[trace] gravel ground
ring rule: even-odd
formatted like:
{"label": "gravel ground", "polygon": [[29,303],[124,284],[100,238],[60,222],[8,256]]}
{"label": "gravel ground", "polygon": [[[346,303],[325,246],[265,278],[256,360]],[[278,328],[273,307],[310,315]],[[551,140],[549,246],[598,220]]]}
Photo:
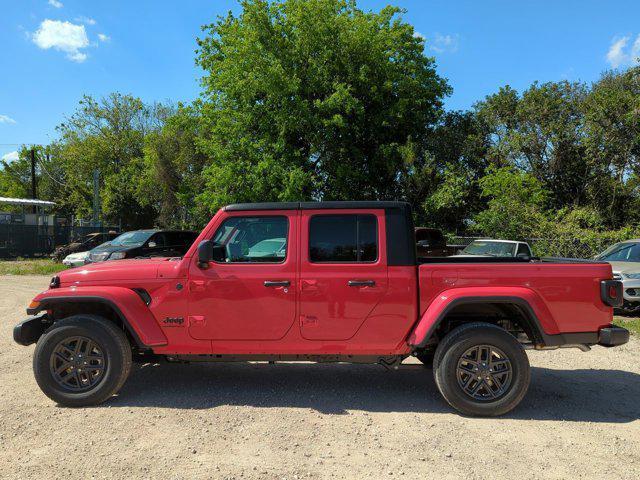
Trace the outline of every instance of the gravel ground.
{"label": "gravel ground", "polygon": [[640,342],[634,337],[628,345],[613,349],[597,347],[587,354],[574,349],[531,353],[532,381],[528,396],[513,413],[498,419],[465,418],[451,411],[438,394],[430,371],[411,361],[393,373],[377,366],[294,364],[226,364],[168,365],[135,367],[119,396],[97,408],[69,409],[56,406],[40,392],[32,375],[31,360],[34,347],[20,347],[12,342],[11,331],[33,295],[47,285],[48,277],[4,277],[0,280],[0,478],[101,478],[218,479],[439,478],[496,479],[535,478],[640,478]]}

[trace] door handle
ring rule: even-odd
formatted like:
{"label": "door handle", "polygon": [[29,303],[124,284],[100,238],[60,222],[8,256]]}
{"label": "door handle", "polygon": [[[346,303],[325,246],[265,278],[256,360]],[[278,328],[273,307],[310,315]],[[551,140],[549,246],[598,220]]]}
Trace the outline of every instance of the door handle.
{"label": "door handle", "polygon": [[374,286],[375,286],[375,281],[373,280],[349,280],[348,282],[348,286],[351,287]]}
{"label": "door handle", "polygon": [[290,285],[290,281],[286,280],[282,281],[264,281],[264,286],[267,287],[289,287]]}

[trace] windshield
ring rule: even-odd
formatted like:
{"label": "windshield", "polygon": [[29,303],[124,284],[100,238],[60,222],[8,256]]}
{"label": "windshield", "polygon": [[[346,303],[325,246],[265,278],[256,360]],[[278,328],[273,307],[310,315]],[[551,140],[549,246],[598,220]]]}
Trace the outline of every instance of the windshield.
{"label": "windshield", "polygon": [[511,257],[515,255],[516,244],[507,242],[485,241],[474,241],[463,249],[462,254],[471,255],[505,256]]}
{"label": "windshield", "polygon": [[612,261],[635,262],[640,262],[640,243],[632,242],[622,242],[613,245],[599,255],[595,257],[597,260]]}
{"label": "windshield", "polygon": [[147,241],[155,232],[143,231],[134,231],[130,232],[127,232],[117,237],[108,243],[113,246],[119,246],[140,245]]}

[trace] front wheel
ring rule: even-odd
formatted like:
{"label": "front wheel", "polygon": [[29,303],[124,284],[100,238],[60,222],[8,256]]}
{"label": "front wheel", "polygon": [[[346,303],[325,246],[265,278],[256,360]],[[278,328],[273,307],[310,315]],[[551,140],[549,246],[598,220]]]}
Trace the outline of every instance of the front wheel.
{"label": "front wheel", "polygon": [[528,358],[522,346],[510,333],[499,327],[491,324],[477,322],[463,325],[451,331],[438,346],[434,359],[434,374],[437,387],[447,402],[454,408],[464,414],[479,416],[497,416],[507,413],[518,405],[526,393],[530,382],[530,367]]}
{"label": "front wheel", "polygon": [[106,319],[92,315],[76,315],[56,322],[38,341],[35,349],[33,363],[35,378],[40,388],[49,398],[62,405],[73,407],[91,406],[104,402],[120,389],[128,377],[132,360],[131,347],[123,331]]}

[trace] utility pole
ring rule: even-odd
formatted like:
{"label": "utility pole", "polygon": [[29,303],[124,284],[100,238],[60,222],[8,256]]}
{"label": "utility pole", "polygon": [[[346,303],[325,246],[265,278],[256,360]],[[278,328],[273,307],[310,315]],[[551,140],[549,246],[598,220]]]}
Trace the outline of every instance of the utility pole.
{"label": "utility pole", "polygon": [[[33,145],[30,151],[31,169],[31,199],[37,199],[37,183],[35,165],[36,161],[35,154],[35,148]],[[33,213],[36,213],[36,205],[33,208]]]}
{"label": "utility pole", "polygon": [[100,172],[97,168],[93,173],[93,215],[92,222],[94,227],[100,226],[100,214],[101,208],[100,203],[99,188],[99,184]]}

